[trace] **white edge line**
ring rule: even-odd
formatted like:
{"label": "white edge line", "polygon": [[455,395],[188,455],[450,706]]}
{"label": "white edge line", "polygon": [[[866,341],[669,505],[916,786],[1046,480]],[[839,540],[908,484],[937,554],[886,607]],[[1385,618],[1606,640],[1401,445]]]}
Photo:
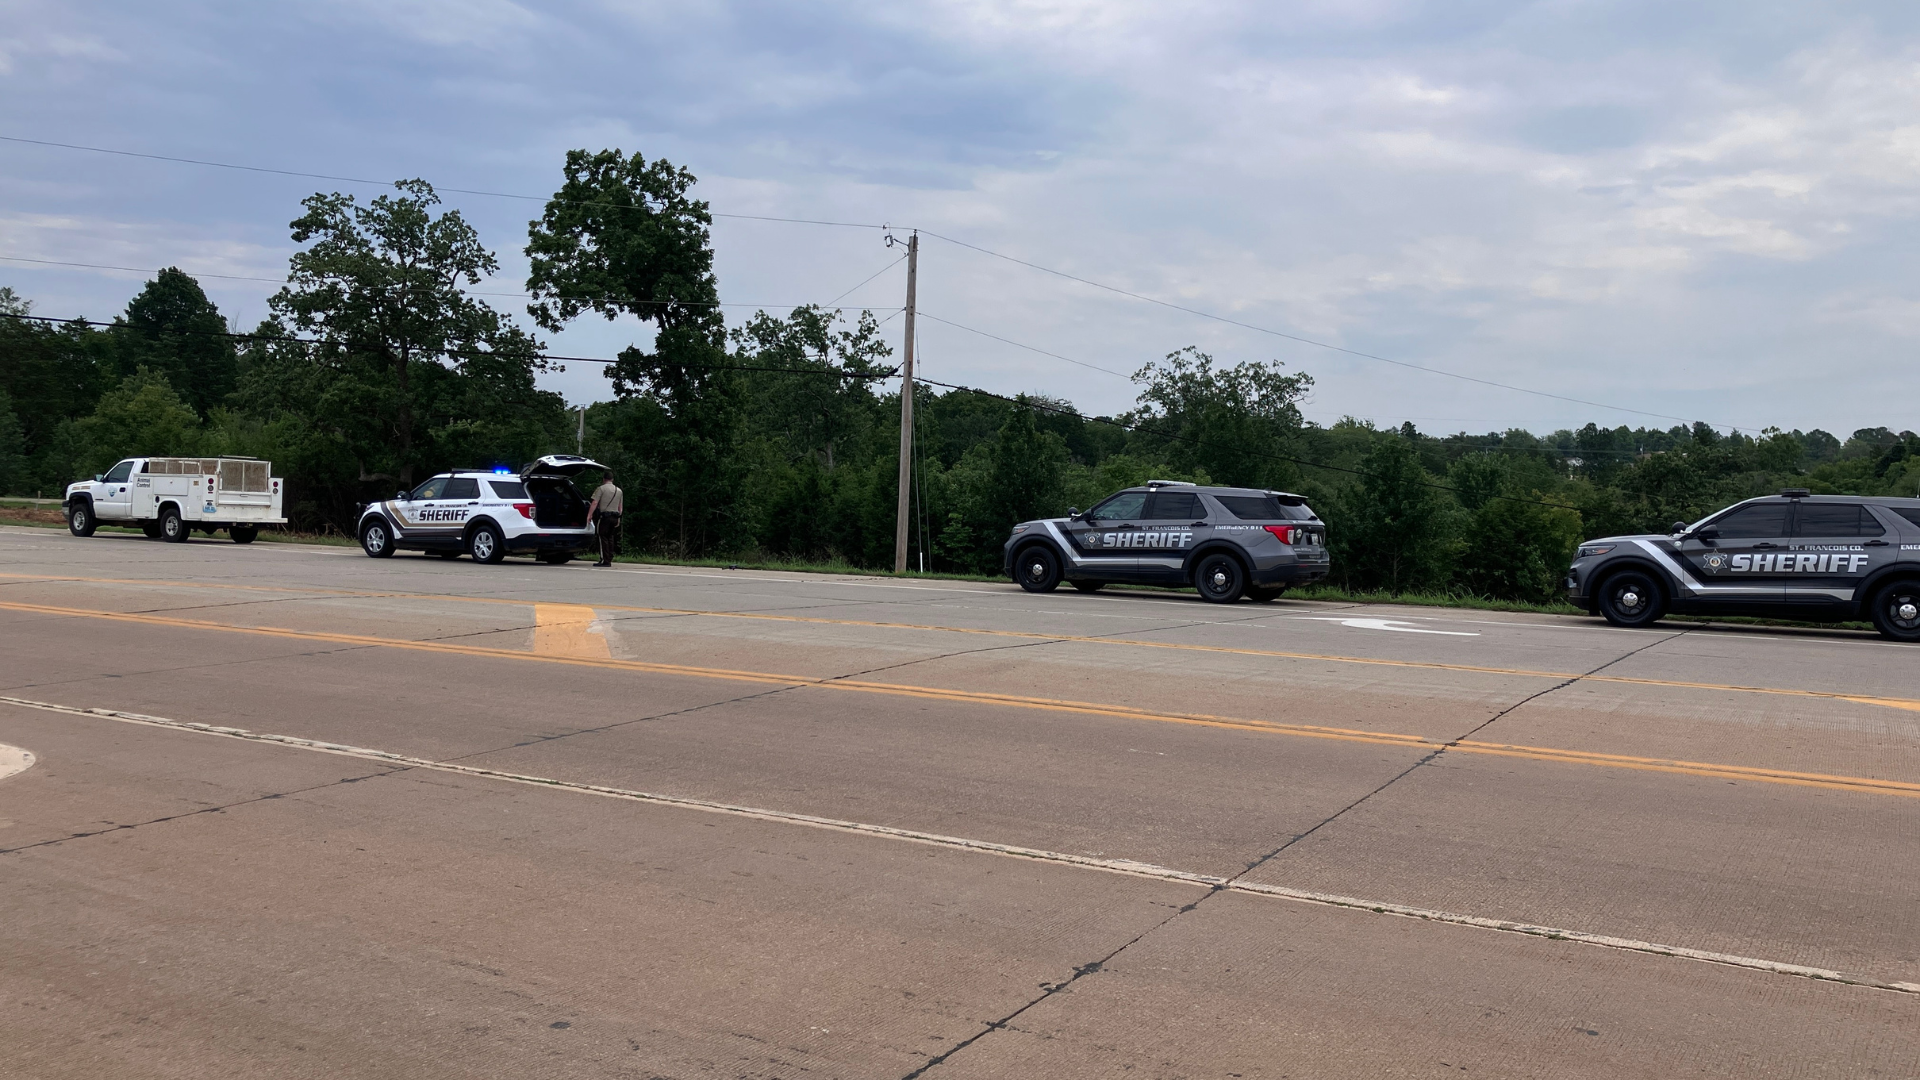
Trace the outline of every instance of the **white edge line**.
{"label": "white edge line", "polygon": [[[37,710],[263,743],[408,767],[745,818],[965,850],[1299,902],[1642,953],[1920,996],[1920,983],[1876,980],[1821,968],[1578,931],[1468,915],[1194,873],[1131,860],[1105,859],[838,819],[514,773],[341,744],[104,709],[75,707],[0,695],[0,703]],[[0,776],[6,776],[6,750],[17,750],[0,743]],[[19,750],[26,760],[21,770],[33,764],[32,754]]]}

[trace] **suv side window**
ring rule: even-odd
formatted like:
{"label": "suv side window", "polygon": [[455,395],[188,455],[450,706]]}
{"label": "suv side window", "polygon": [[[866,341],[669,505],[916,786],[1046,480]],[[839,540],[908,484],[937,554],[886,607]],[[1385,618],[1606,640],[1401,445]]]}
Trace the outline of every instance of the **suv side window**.
{"label": "suv side window", "polygon": [[1110,498],[1087,513],[1086,517],[1091,520],[1119,521],[1137,519],[1142,516],[1147,496],[1145,492],[1122,492]]}
{"label": "suv side window", "polygon": [[1290,515],[1284,512],[1277,498],[1270,496],[1218,496],[1214,498],[1239,520],[1290,520]]}
{"label": "suv side window", "polygon": [[1863,506],[1856,504],[1837,504],[1803,503],[1799,508],[1796,522],[1795,535],[1802,538],[1834,538],[1884,535],[1885,529]]}
{"label": "suv side window", "polygon": [[1920,509],[1897,507],[1883,507],[1916,526],[1920,526]]}
{"label": "suv side window", "polygon": [[480,498],[479,485],[477,479],[469,477],[456,477],[450,479],[441,498],[452,500],[463,499],[476,499]]}
{"label": "suv side window", "polygon": [[441,498],[449,479],[447,476],[436,476],[419,485],[408,497],[408,501],[421,501]]}
{"label": "suv side window", "polygon": [[127,481],[132,469],[133,462],[130,460],[117,463],[104,477],[104,483],[123,483]]}
{"label": "suv side window", "polygon": [[1737,509],[1709,523],[1707,527],[1718,529],[1721,539],[1780,538],[1787,536],[1788,503],[1777,502],[1755,504]]}
{"label": "suv side window", "polygon": [[1161,491],[1152,494],[1146,518],[1150,520],[1170,520],[1195,521],[1205,517],[1205,511],[1197,494],[1188,492],[1180,493]]}

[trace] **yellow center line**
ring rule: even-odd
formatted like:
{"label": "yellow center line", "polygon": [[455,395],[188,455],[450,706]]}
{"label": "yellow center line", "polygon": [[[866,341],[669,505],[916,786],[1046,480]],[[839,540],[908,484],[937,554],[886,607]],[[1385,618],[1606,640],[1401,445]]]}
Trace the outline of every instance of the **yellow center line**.
{"label": "yellow center line", "polygon": [[[1026,640],[1103,645],[1422,670],[1445,671],[1513,677],[1656,687],[1829,700],[1920,712],[1920,699],[1894,698],[1814,690],[1487,666],[1183,643],[1124,638],[1041,633],[1037,632],[745,612],[598,604],[598,610],[725,619],[909,630],[1016,638]],[[35,581],[151,585],[190,588],[225,588],[267,592],[306,593],[357,598],[392,598],[525,606],[538,605],[537,601],[449,595],[319,589],[86,577],[14,574],[5,577]]]}
{"label": "yellow center line", "polygon": [[0,610],[168,627],[527,662],[551,663],[654,674],[866,693],[966,704],[997,706],[1313,738],[1524,759],[1582,766],[1655,772],[1920,798],[1920,784],[1873,778],[1597,753],[1555,748],[1467,741],[1437,742],[1415,735],[1285,723],[1211,715],[1163,712],[1100,703],[828,677],[809,676],[561,654],[547,654],[437,641],[422,641],[282,628],[241,626],[166,616],[69,608],[0,601]]}

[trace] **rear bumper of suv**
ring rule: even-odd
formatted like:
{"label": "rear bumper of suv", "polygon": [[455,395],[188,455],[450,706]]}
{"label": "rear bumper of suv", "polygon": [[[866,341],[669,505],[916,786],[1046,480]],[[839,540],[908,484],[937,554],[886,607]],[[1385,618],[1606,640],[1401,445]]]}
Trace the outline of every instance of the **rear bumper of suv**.
{"label": "rear bumper of suv", "polygon": [[1257,567],[1250,570],[1249,575],[1253,586],[1300,585],[1324,579],[1330,571],[1330,560],[1283,562],[1265,569]]}
{"label": "rear bumper of suv", "polygon": [[505,538],[505,550],[511,553],[562,551],[580,552],[593,550],[597,544],[594,532],[567,531],[544,531],[524,533]]}

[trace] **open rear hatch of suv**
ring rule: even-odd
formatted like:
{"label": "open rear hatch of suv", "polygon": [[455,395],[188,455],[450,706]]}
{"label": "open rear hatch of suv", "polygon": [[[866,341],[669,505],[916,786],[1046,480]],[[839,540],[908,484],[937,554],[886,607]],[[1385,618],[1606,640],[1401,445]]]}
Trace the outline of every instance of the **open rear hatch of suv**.
{"label": "open rear hatch of suv", "polygon": [[607,471],[605,466],[590,459],[574,455],[546,455],[525,466],[520,473],[535,507],[535,523],[542,528],[584,528],[588,525],[587,512],[590,501],[574,481],[583,474],[596,474]]}

